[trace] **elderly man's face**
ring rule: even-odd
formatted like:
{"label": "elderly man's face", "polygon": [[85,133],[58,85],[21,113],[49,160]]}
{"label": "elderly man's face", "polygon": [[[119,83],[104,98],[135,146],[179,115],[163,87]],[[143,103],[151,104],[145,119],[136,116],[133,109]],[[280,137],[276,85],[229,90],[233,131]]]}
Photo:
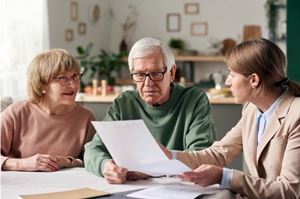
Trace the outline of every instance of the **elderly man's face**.
{"label": "elderly man's face", "polygon": [[[146,76],[145,81],[141,82],[135,82],[140,96],[145,102],[151,105],[160,105],[164,103],[169,99],[170,95],[170,91],[171,89],[170,84],[175,78],[176,66],[174,65],[171,70],[164,73],[163,79],[159,81],[155,81],[151,80],[149,76]],[[142,58],[137,58],[133,59],[133,73],[142,73],[147,74],[155,72],[164,72],[167,67],[164,62],[160,50],[158,50]]]}

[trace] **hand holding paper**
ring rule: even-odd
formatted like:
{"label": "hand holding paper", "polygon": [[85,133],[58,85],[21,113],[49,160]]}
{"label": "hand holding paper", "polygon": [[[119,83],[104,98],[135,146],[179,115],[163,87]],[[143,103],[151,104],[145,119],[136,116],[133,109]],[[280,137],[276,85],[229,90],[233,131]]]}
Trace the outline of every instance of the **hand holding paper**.
{"label": "hand holding paper", "polygon": [[130,171],[138,171],[152,176],[169,175],[175,175],[180,174],[186,171],[190,171],[191,169],[181,162],[177,160],[169,160],[160,148],[142,120],[131,120],[127,121],[105,121],[101,122],[97,121],[93,121],[92,123],[100,136],[111,155],[118,166],[126,168]]}

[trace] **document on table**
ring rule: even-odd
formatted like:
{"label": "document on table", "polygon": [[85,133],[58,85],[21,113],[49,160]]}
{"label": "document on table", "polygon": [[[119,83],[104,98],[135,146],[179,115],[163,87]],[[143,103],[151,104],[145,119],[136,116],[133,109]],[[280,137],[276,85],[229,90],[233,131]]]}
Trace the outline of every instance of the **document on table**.
{"label": "document on table", "polygon": [[157,143],[143,121],[144,120],[129,120],[125,121],[91,121],[105,145],[114,160],[118,166],[126,168],[130,171],[138,171],[152,176],[171,175],[176,175],[191,170],[188,166],[177,160],[169,160]]}
{"label": "document on table", "polygon": [[22,199],[53,199],[62,198],[66,199],[83,198],[92,198],[97,197],[110,195],[110,193],[105,192],[89,188],[82,188],[80,189],[70,190],[66,191],[54,192],[48,193],[32,194],[20,195],[19,198]]}
{"label": "document on table", "polygon": [[196,198],[199,196],[203,195],[201,192],[200,186],[196,187],[195,186],[181,185],[163,185],[161,186],[157,186],[149,188],[147,188],[143,190],[131,193],[126,196],[130,197],[148,199],[189,199]]}

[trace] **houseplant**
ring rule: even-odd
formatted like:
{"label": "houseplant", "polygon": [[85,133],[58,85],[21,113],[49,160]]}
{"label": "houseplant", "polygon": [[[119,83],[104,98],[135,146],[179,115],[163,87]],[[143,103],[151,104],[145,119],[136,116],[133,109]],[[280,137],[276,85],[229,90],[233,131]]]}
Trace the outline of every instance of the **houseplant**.
{"label": "houseplant", "polygon": [[268,22],[269,34],[269,38],[274,41],[277,37],[278,38],[277,32],[278,20],[279,16],[278,11],[278,0],[267,0],[265,5],[266,13],[267,11]]}
{"label": "houseplant", "polygon": [[178,38],[172,38],[168,41],[170,42],[168,43],[171,48],[183,50],[184,46],[184,41],[182,39]]}
{"label": "houseplant", "polygon": [[102,79],[106,79],[109,85],[115,85],[115,75],[123,66],[127,66],[127,62],[123,59],[125,55],[124,52],[116,53],[110,52],[104,51],[106,50],[101,49],[99,53],[94,55],[90,55],[93,47],[93,43],[89,43],[85,48],[81,46],[77,46],[77,51],[78,55],[75,57],[78,59],[81,66],[81,72],[83,73],[82,82],[81,88],[91,85],[94,78],[98,80]]}
{"label": "houseplant", "polygon": [[184,41],[182,39],[178,38],[171,38],[168,43],[169,47],[171,47],[172,51],[173,51],[174,55],[177,55],[180,51],[184,49]]}

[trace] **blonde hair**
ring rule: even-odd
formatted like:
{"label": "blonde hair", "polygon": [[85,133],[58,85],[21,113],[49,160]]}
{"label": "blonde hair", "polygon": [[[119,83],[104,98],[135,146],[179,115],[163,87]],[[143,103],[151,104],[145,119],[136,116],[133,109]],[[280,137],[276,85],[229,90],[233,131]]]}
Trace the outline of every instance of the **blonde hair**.
{"label": "blonde hair", "polygon": [[43,97],[43,90],[46,85],[48,85],[49,81],[54,77],[65,71],[74,71],[79,74],[80,72],[80,66],[78,62],[75,57],[74,57],[64,49],[51,49],[51,50],[38,54],[32,61],[29,66],[27,70],[27,76],[28,90],[29,100],[35,103],[37,103],[41,101]]}
{"label": "blonde hair", "polygon": [[258,74],[261,80],[261,86],[269,88],[277,88],[283,90],[288,87],[295,96],[300,96],[300,85],[295,82],[288,79],[286,75],[286,59],[285,55],[281,49],[277,45],[270,41],[266,39],[258,39],[256,40],[251,40],[245,41],[231,49],[231,51],[227,54],[226,61],[227,64],[230,69],[245,76],[248,76],[254,73]]}

